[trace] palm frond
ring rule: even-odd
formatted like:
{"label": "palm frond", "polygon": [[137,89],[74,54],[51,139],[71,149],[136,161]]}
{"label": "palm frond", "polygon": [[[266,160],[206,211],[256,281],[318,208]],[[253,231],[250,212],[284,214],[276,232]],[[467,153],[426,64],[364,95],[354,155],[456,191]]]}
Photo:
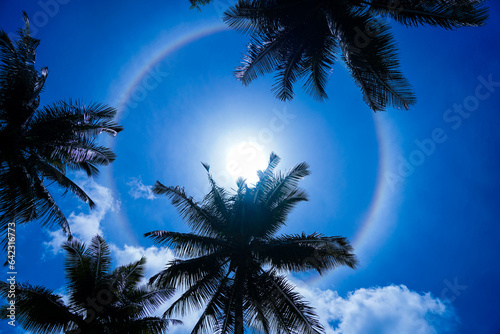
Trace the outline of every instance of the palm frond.
{"label": "palm frond", "polygon": [[448,29],[471,26],[481,26],[485,24],[488,18],[488,10],[484,5],[485,2],[481,0],[462,0],[446,1],[442,0],[438,1],[434,0],[412,0],[400,2],[395,6],[393,1],[385,0],[373,0],[366,4],[365,9],[369,14],[387,16],[406,26],[412,26],[416,27],[425,25],[436,26]]}
{"label": "palm frond", "polygon": [[253,201],[258,201],[263,196],[268,193],[272,186],[272,183],[274,179],[274,171],[280,161],[280,157],[276,154],[273,151],[270,155],[269,162],[267,168],[263,171],[257,171],[259,180],[255,188],[256,189],[255,194],[255,200]]}
{"label": "palm frond", "polygon": [[273,1],[260,0],[257,8],[254,0],[239,0],[234,6],[229,8],[226,10],[222,19],[228,26],[242,33],[262,33],[266,31],[272,31],[278,29],[277,19],[279,16],[281,8],[275,8]]}
{"label": "palm frond", "polygon": [[225,304],[224,299],[227,294],[228,286],[227,284],[229,280],[228,276],[229,272],[223,279],[218,282],[218,287],[211,295],[210,301],[207,302],[204,310],[199,319],[193,328],[192,333],[202,333],[206,332],[211,331],[215,332],[217,320],[223,317],[222,310],[223,305]]}
{"label": "palm frond", "polygon": [[338,45],[337,41],[330,36],[320,36],[321,40],[313,42],[304,51],[303,61],[305,69],[308,74],[307,79],[304,84],[305,91],[315,99],[320,101],[325,100],[328,96],[325,89],[330,72],[337,58],[336,56]]}
{"label": "palm frond", "polygon": [[[93,165],[100,165],[107,166],[115,160],[116,156],[111,149],[97,144],[95,140],[91,140],[83,138],[76,138],[78,139],[65,142],[58,142],[45,145],[44,149],[38,150],[46,156],[48,161],[55,165],[57,164],[75,170],[80,170],[83,163],[84,164],[89,163]],[[93,169],[88,176],[96,175],[97,173]]]}
{"label": "palm frond", "polygon": [[248,85],[252,81],[256,79],[260,75],[271,72],[276,69],[278,62],[276,58],[283,42],[283,37],[281,36],[267,39],[257,37],[253,37],[247,47],[247,52],[242,61],[242,65],[236,68],[234,73],[236,78],[241,81],[244,85]]}
{"label": "palm frond", "polygon": [[[291,45],[287,45],[286,49],[280,52],[279,58],[280,62],[276,68],[277,72],[275,76],[275,82],[271,90],[277,98],[283,101],[291,100],[294,96],[293,87],[294,83],[306,73],[303,64],[303,54],[305,50],[305,44],[295,42]],[[290,49],[294,50],[291,53]]]}
{"label": "palm frond", "polygon": [[253,327],[261,328],[266,333],[280,333],[293,334],[293,328],[290,328],[288,321],[283,316],[280,312],[275,313],[276,307],[274,301],[270,299],[266,287],[262,285],[262,280],[261,271],[253,272],[248,276],[247,287],[246,309],[251,316],[248,322]]}
{"label": "palm frond", "polygon": [[[110,254],[108,245],[102,237],[96,235],[88,246],[76,240],[68,241],[62,246],[66,253],[65,266],[69,304],[65,305],[62,297],[54,294],[52,290],[19,282],[16,287],[16,319],[24,329],[37,333],[80,333],[152,333],[163,332],[169,325],[182,323],[178,320],[157,318],[151,315],[173,295],[174,289],[170,287],[158,289],[154,287],[138,284],[144,277],[145,258],[117,268],[110,273]],[[10,291],[8,282],[0,282],[0,297],[6,298]],[[0,315],[6,318],[8,310],[6,306],[0,309]],[[103,299],[103,293],[108,296]]]}
{"label": "palm frond", "polygon": [[158,245],[168,247],[174,246],[177,255],[181,257],[193,257],[211,254],[211,253],[222,250],[226,242],[220,239],[215,239],[211,237],[200,236],[192,233],[184,233],[164,231],[153,231],[145,234],[144,236],[150,238]]}
{"label": "palm frond", "polygon": [[[223,291],[228,280],[229,271],[227,271],[227,267],[224,263],[215,268],[212,267],[210,271],[206,271],[201,275],[196,276],[183,294],[167,309],[163,315],[165,317],[170,317],[174,315],[184,316],[188,313],[200,308],[210,300],[220,306],[218,296]],[[174,271],[182,270],[183,266],[178,263],[171,264],[179,266]],[[215,315],[215,309],[212,313],[209,308],[206,312]],[[175,276],[169,273],[166,273],[168,275]],[[202,323],[198,326],[205,326]],[[191,270],[191,276],[193,271]]]}
{"label": "palm frond", "polygon": [[257,236],[267,238],[273,235],[282,227],[283,227],[290,212],[295,208],[298,203],[309,200],[308,199],[306,192],[300,189],[294,189],[288,194],[280,198],[274,203],[272,207],[269,207],[267,213],[266,211],[265,219],[262,226],[259,226],[259,232]]}
{"label": "palm frond", "polygon": [[118,291],[126,291],[135,288],[140,282],[144,275],[146,259],[143,256],[141,259],[130,264],[121,266],[117,268],[111,273],[112,281],[112,286]]}
{"label": "palm frond", "polygon": [[[4,31],[0,31],[0,221],[1,235],[7,234],[5,228],[10,222],[25,223],[38,219],[43,226],[59,225],[70,239],[71,234],[67,220],[43,181],[54,181],[66,191],[70,191],[93,208],[94,204],[84,191],[65,175],[67,168],[85,171],[88,176],[98,175],[98,165],[107,165],[115,160],[115,154],[108,148],[97,144],[97,136],[104,132],[114,136],[123,129],[115,121],[116,109],[99,103],[67,102],[61,101],[39,109],[40,99],[48,74],[48,68],[44,67],[39,72],[35,66],[36,50],[41,40],[31,37],[30,23],[27,14],[23,13],[25,27],[19,30],[17,40],[13,42]],[[5,239],[2,244],[5,248]]]}
{"label": "palm frond", "polygon": [[[65,306],[61,296],[54,294],[52,290],[39,286],[34,286],[24,283],[16,283],[15,291],[16,299],[16,320],[25,330],[36,333],[52,333],[62,331],[66,329],[73,323],[83,322],[83,320],[71,312],[70,308]],[[0,295],[5,299],[9,294],[10,288],[10,284],[2,281],[0,284]],[[4,319],[8,318],[9,310],[6,308],[10,305],[3,305],[0,309],[0,316]]]}
{"label": "palm frond", "polygon": [[85,244],[75,239],[74,239],[63,244],[62,247],[66,254],[65,261],[65,271],[70,303],[79,310],[83,311],[85,308],[86,299],[94,294],[96,288],[92,269],[92,254],[90,250],[86,248]]}
{"label": "palm frond", "polygon": [[[88,139],[97,137],[99,134],[104,133],[114,136],[124,129],[114,121],[117,111],[115,108],[99,103],[84,103],[81,101],[75,101],[69,100],[68,102],[64,101],[60,101],[44,107],[38,110],[30,124],[32,135],[38,135],[42,138],[65,137],[69,137],[74,134],[81,135]],[[52,136],[48,133],[52,130]]]}
{"label": "palm frond", "polygon": [[284,174],[278,173],[269,186],[269,188],[262,200],[265,201],[266,206],[272,207],[281,199],[288,196],[293,192],[297,190],[298,182],[310,174],[310,168],[307,163],[303,162],[303,163],[298,164],[289,171]]}
{"label": "palm frond", "polygon": [[37,164],[42,176],[50,180],[57,182],[61,187],[70,191],[83,201],[87,203],[91,209],[95,207],[95,204],[89,196],[76,184],[71,180],[64,174],[50,164],[46,162],[42,159],[38,159]]}
{"label": "palm frond", "polygon": [[315,313],[313,308],[306,303],[301,295],[294,291],[294,286],[288,282],[284,276],[277,275],[272,271],[268,272],[262,272],[260,282],[262,289],[266,290],[269,302],[269,306],[273,308],[273,315],[278,316],[283,323],[279,326],[290,329],[294,332],[308,334],[324,333],[324,328],[320,323],[318,317]]}
{"label": "palm frond", "polygon": [[226,263],[223,255],[216,253],[185,260],[176,259],[169,262],[164,270],[161,271],[150,278],[149,283],[157,288],[161,288],[173,286],[180,289],[188,288],[204,278],[218,272]]}
{"label": "palm frond", "polygon": [[36,193],[36,196],[33,202],[33,209],[36,210],[36,215],[30,219],[38,218],[43,226],[50,226],[56,223],[70,239],[71,237],[71,233],[69,224],[61,209],[59,207],[48,190],[40,179],[37,175],[34,176],[35,181],[32,185]]}
{"label": "palm frond", "polygon": [[[156,288],[175,286],[186,291],[164,312],[164,317],[187,314],[204,307],[203,313],[191,333],[224,333],[241,332],[245,327],[266,333],[325,333],[314,311],[284,278],[276,274],[275,270],[300,271],[313,269],[321,272],[346,264],[354,269],[357,260],[347,239],[340,237],[326,237],[319,234],[274,236],[285,223],[287,216],[296,204],[307,199],[306,193],[298,187],[298,181],[310,174],[307,163],[299,164],[286,173],[274,172],[280,158],[272,152],[267,170],[259,172],[259,182],[251,188],[242,179],[238,183],[238,189],[232,194],[217,186],[209,174],[211,189],[201,205],[188,198],[181,187],[166,187],[158,182],[155,188],[156,194],[166,194],[172,197],[182,216],[195,231],[191,233],[183,233],[164,231],[153,231],[145,234],[160,246],[172,247],[177,254],[186,258],[170,261],[163,270],[151,277],[149,284]],[[208,220],[210,225],[199,233],[196,229],[200,230],[198,220],[205,224]],[[270,272],[264,272],[263,265],[273,268]],[[203,164],[208,173],[210,169],[207,164]]]}
{"label": "palm frond", "polygon": [[[393,40],[388,27],[384,27],[380,17],[389,17],[406,26],[417,26],[428,25],[451,29],[467,26],[483,26],[489,16],[484,0],[412,0],[402,1],[382,0],[342,1],[310,1],[240,0],[227,10],[223,19],[230,27],[250,36],[246,54],[242,60],[242,65],[236,68],[236,77],[246,85],[258,77],[267,73],[276,72],[276,82],[272,89],[280,100],[288,100],[294,97],[293,86],[302,76],[307,75],[304,87],[307,93],[319,100],[327,99],[325,88],[329,70],[331,70],[340,46],[343,59],[356,83],[362,91],[364,100],[370,108],[376,111],[392,106],[398,109],[407,109],[416,101],[411,87],[400,70]],[[383,27],[374,36],[370,33],[368,45],[359,47],[356,42],[360,32],[369,28],[376,21]],[[356,49],[362,52],[351,52]]]}
{"label": "palm frond", "polygon": [[206,211],[214,213],[218,220],[222,225],[226,225],[230,219],[229,213],[228,202],[228,195],[224,188],[219,187],[213,179],[209,171],[210,168],[209,165],[202,163],[207,172],[208,177],[211,190],[205,197],[203,203],[204,208],[206,208]]}
{"label": "palm frond", "polygon": [[170,325],[183,325],[182,321],[175,319],[165,319],[157,317],[147,317],[135,320],[134,320],[126,326],[127,333],[134,334],[157,333],[163,333],[167,331]]}
{"label": "palm frond", "polygon": [[129,317],[131,316],[135,318],[142,318],[147,317],[152,314],[170,298],[172,297],[175,291],[175,288],[171,287],[157,289],[151,286],[140,286],[136,285],[126,290],[116,291],[119,305],[124,305],[119,309]]}
{"label": "palm frond", "polygon": [[[333,28],[335,33],[342,36],[340,46],[343,53],[342,57],[356,83],[360,87],[366,103],[375,111],[384,110],[386,106],[391,105],[398,109],[407,109],[417,101],[410,85],[399,70],[399,66],[394,39],[390,31],[390,27],[385,23],[366,16],[358,16],[341,22],[338,18],[329,18],[340,23]],[[369,43],[357,47],[357,28],[368,26],[374,27]]]}
{"label": "palm frond", "polygon": [[282,235],[271,240],[261,241],[257,240],[254,242],[255,256],[263,263],[269,265],[278,270],[297,271],[317,270],[320,274],[327,270],[335,268],[339,266],[348,266],[355,269],[357,264],[357,258],[353,253],[353,249],[345,237],[326,237],[318,233],[314,233],[309,235],[303,233],[300,235]]}
{"label": "palm frond", "polygon": [[180,214],[194,231],[201,233],[208,236],[213,235],[217,235],[217,231],[220,231],[221,225],[213,214],[202,208],[192,197],[188,197],[182,187],[169,187],[165,186],[158,181],[154,184],[152,192],[157,195],[165,195],[171,199],[173,205],[176,207]]}
{"label": "palm frond", "polygon": [[101,285],[102,281],[106,279],[106,276],[109,272],[111,265],[111,252],[109,246],[101,236],[97,235],[92,238],[92,239],[88,249],[91,255],[91,271],[92,269],[94,283],[96,287]]}

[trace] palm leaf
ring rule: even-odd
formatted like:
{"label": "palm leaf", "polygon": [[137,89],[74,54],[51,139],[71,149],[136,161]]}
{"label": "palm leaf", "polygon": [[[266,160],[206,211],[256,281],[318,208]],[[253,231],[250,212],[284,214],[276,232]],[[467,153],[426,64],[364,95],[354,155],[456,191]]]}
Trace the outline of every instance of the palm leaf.
{"label": "palm leaf", "polygon": [[[63,301],[61,296],[53,294],[52,290],[39,286],[33,286],[23,283],[17,283],[15,291],[16,297],[16,320],[25,330],[36,333],[52,333],[62,331],[68,328],[69,324],[83,322],[83,319],[73,314],[70,308],[64,305]],[[7,298],[10,288],[8,282],[0,282],[0,294],[3,298]],[[0,316],[5,320],[8,316],[9,312],[8,305],[3,305],[0,309]]]}
{"label": "palm leaf", "polygon": [[[217,295],[216,291],[221,291],[221,290],[228,280],[228,273],[226,264],[222,263],[217,267],[213,267],[202,275],[196,276],[191,284],[189,284],[187,290],[167,309],[163,315],[165,317],[170,317],[174,315],[184,316],[194,310],[200,308],[211,299],[215,303],[216,299],[213,297]],[[180,268],[175,268],[172,272],[177,272],[185,268],[184,266],[177,264]],[[170,276],[174,276],[171,273]]]}
{"label": "palm leaf", "polygon": [[254,242],[255,256],[264,264],[269,265],[278,270],[295,271],[317,270],[320,274],[324,271],[340,266],[348,266],[352,268],[356,268],[357,262],[356,256],[352,253],[353,249],[345,237],[325,237],[318,233],[307,235],[303,233],[302,235],[283,235],[270,240]]}
{"label": "palm leaf", "polygon": [[[4,31],[0,31],[0,220],[1,234],[6,235],[6,228],[10,222],[25,223],[38,219],[43,226],[59,225],[70,239],[71,234],[67,220],[43,181],[54,181],[66,191],[70,191],[93,208],[94,204],[87,194],[66,176],[66,169],[83,170],[90,176],[98,175],[98,165],[107,165],[115,159],[115,154],[108,148],[97,144],[96,137],[103,132],[115,135],[123,129],[114,120],[116,109],[97,103],[84,104],[78,101],[58,102],[39,109],[40,95],[43,90],[49,69],[43,67],[39,72],[35,67],[36,50],[41,41],[31,37],[30,23],[27,14],[23,13],[25,27],[18,32],[18,38],[14,43]],[[5,248],[5,239],[1,241]]]}
{"label": "palm leaf", "polygon": [[127,265],[121,266],[117,268],[111,273],[112,279],[112,286],[118,291],[126,291],[132,289],[138,285],[143,277],[144,276],[146,259],[143,257],[139,260],[134,262]]}
{"label": "palm leaf", "polygon": [[89,196],[76,184],[71,180],[64,174],[50,164],[46,163],[42,158],[37,161],[38,164],[38,168],[41,172],[43,177],[56,182],[63,188],[69,190],[73,193],[79,198],[83,201],[87,203],[91,209],[95,207],[95,204]]}
{"label": "palm leaf", "polygon": [[[223,279],[218,281],[218,287],[211,295],[210,301],[207,302],[205,309],[201,315],[199,319],[193,328],[192,333],[200,333],[212,331],[215,331],[217,319],[220,319],[223,315],[221,312],[221,306],[224,305],[224,296],[227,290],[228,274]],[[172,311],[174,311],[172,308],[171,306]]]}
{"label": "palm leaf", "polygon": [[387,16],[406,26],[421,26],[426,25],[442,27],[446,29],[450,29],[467,26],[483,26],[488,18],[488,10],[483,5],[485,1],[479,0],[464,0],[448,1],[412,0],[400,2],[396,7],[392,1],[384,0],[374,0],[365,6],[367,11],[373,15],[382,15]]}
{"label": "palm leaf", "polygon": [[319,333],[324,333],[324,328],[319,322],[318,318],[314,311],[303,299],[298,293],[294,292],[293,286],[287,282],[285,277],[276,275],[273,271],[269,272],[263,272],[261,275],[261,284],[267,290],[270,303],[275,309],[274,313],[279,315],[282,320],[288,325],[284,328],[292,328],[297,332],[306,334]]}
{"label": "palm leaf", "polygon": [[[342,265],[347,265],[354,268],[357,262],[347,239],[340,237],[326,237],[320,234],[274,236],[284,224],[288,214],[297,203],[308,199],[305,192],[298,187],[298,182],[310,173],[307,163],[301,163],[285,173],[274,172],[280,158],[273,152],[266,170],[259,172],[259,182],[251,188],[242,180],[237,181],[238,189],[232,194],[217,186],[209,174],[211,189],[201,206],[186,196],[181,187],[166,187],[157,182],[156,193],[169,195],[183,217],[194,231],[190,233],[155,231],[145,234],[157,244],[166,247],[172,247],[177,254],[185,258],[170,261],[165,268],[150,279],[150,284],[156,288],[175,286],[186,291],[164,312],[164,317],[187,314],[204,307],[203,313],[191,333],[242,333],[245,326],[264,333],[325,333],[314,311],[282,276],[276,275],[276,270],[301,271],[314,269],[321,273]],[[263,267],[272,267],[269,272],[263,271]],[[200,225],[206,224],[210,226],[200,229]],[[203,164],[206,170],[210,170],[208,164]]]}
{"label": "palm leaf", "polygon": [[222,249],[224,245],[224,241],[209,237],[201,236],[191,233],[184,233],[164,231],[153,231],[145,234],[145,237],[149,237],[156,245],[168,247],[174,246],[177,255],[183,257],[193,257],[211,254]]}
{"label": "palm leaf", "polygon": [[158,181],[157,180],[152,190],[155,195],[166,195],[171,199],[172,203],[193,230],[209,236],[217,235],[217,230],[220,230],[221,226],[216,217],[211,213],[199,206],[197,202],[191,197],[187,196],[183,188],[179,187],[169,187],[165,186]]}
{"label": "palm leaf", "polygon": [[[412,0],[402,1],[382,0],[342,1],[313,1],[239,0],[236,5],[230,7],[225,13],[224,21],[231,27],[250,36],[246,54],[242,60],[242,65],[236,68],[235,76],[246,85],[259,76],[272,72],[277,72],[277,80],[272,89],[278,98],[285,100],[294,98],[293,86],[297,80],[304,75],[308,75],[304,85],[305,91],[317,99],[322,100],[327,97],[325,89],[328,73],[336,58],[338,44],[342,50],[342,58],[348,67],[353,78],[362,91],[364,100],[373,111],[383,110],[388,106],[393,106],[398,109],[407,109],[416,101],[411,87],[400,71],[394,44],[388,27],[383,27],[381,32],[370,40],[367,46],[357,47],[355,37],[376,20],[383,26],[379,17],[389,17],[406,26],[430,25],[450,29],[466,26],[483,26],[489,16],[483,0]],[[362,49],[362,53],[351,52],[356,49]]]}

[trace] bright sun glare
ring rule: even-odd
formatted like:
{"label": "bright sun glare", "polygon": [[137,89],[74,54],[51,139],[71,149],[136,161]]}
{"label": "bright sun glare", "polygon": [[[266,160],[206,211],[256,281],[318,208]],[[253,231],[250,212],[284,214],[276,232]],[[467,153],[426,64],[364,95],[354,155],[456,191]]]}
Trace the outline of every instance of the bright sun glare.
{"label": "bright sun glare", "polygon": [[255,143],[248,141],[244,141],[233,147],[228,152],[226,168],[231,176],[236,179],[241,177],[247,180],[247,184],[253,184],[258,181],[257,170],[264,170],[267,166],[268,162],[268,158],[263,151],[262,147]]}

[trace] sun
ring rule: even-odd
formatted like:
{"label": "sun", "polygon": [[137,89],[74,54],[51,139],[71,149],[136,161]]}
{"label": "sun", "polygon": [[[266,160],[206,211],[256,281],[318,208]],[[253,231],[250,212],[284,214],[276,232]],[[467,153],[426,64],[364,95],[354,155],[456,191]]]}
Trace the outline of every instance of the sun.
{"label": "sun", "polygon": [[226,168],[229,174],[235,179],[241,177],[247,180],[247,184],[255,184],[258,180],[257,171],[266,169],[268,162],[268,158],[265,154],[262,147],[256,143],[248,141],[244,141],[232,147],[228,152]]}

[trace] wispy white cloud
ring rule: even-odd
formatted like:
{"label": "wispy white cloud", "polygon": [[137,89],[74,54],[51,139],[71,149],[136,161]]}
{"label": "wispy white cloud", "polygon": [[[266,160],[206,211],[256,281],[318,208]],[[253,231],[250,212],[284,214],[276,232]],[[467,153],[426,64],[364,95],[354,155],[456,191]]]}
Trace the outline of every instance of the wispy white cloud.
{"label": "wispy white cloud", "polygon": [[[409,290],[405,285],[393,285],[366,289],[362,288],[349,293],[344,299],[335,291],[329,290],[312,289],[301,282],[294,282],[297,286],[297,291],[303,295],[315,309],[328,334],[399,334],[403,333],[422,334],[450,333],[456,324],[456,317],[453,310],[438,298],[434,298],[430,293],[420,293]],[[143,256],[147,258],[146,269],[146,279],[164,269],[169,262],[176,257],[170,248],[160,248],[153,246],[146,248],[126,245],[122,248],[110,245],[118,266],[139,260]],[[184,326],[172,326],[169,332],[175,334],[189,334],[198,320],[202,310],[197,310],[180,319],[184,322]],[[180,297],[183,291],[177,291],[175,295],[164,305],[156,311],[155,315],[160,316],[176,300]]]}
{"label": "wispy white cloud", "polygon": [[[102,236],[106,239],[103,234],[102,223],[107,213],[117,210],[119,210],[119,202],[114,199],[110,189],[101,185],[90,179],[81,178],[78,183],[96,203],[96,208],[85,213],[82,212],[77,214],[73,212],[69,215],[68,220],[74,237],[88,244],[93,237],[98,234]],[[142,247],[125,245],[120,247],[113,243],[109,243],[112,255],[116,262],[116,266],[125,265],[138,260],[143,256],[147,259],[144,283],[153,275],[164,269],[169,262],[175,258],[173,251],[168,248],[159,248],[155,246],[147,247]],[[202,311],[193,312],[183,318],[184,326],[172,326],[168,333],[179,334],[190,333],[197,321]],[[55,254],[62,251],[60,246],[67,240],[65,235],[59,230],[48,232],[50,237],[50,241],[44,243],[45,247],[50,251]],[[171,303],[179,298],[182,292],[178,291],[166,304],[161,306],[154,314],[160,317],[171,304]],[[138,188],[145,187],[139,179],[136,179]],[[62,287],[55,292],[64,296],[64,288]]]}
{"label": "wispy white cloud", "polygon": [[[328,334],[372,334],[394,334],[405,333],[426,334],[445,333],[454,327],[457,321],[453,310],[439,299],[433,297],[428,293],[418,293],[410,290],[404,285],[394,285],[365,289],[359,289],[350,293],[344,298],[331,290],[312,289],[299,282],[296,288],[315,308]],[[74,237],[87,243],[97,234],[103,235],[101,224],[107,213],[119,209],[119,203],[113,198],[111,190],[90,179],[83,179],[78,183],[91,197],[96,204],[96,208],[85,213],[71,213],[68,218]],[[171,249],[152,246],[146,248],[126,245],[121,248],[113,244],[109,244],[117,266],[126,264],[139,260],[143,255],[147,260],[144,284],[148,278],[162,270],[175,257]],[[144,185],[140,179],[133,178],[129,184],[131,188],[131,197],[153,199],[151,187]],[[178,334],[189,333],[199,318],[201,309],[183,318],[185,326],[173,326],[169,333]],[[54,254],[61,250],[60,245],[67,239],[60,230],[48,233],[52,239],[44,244]],[[179,290],[169,302],[156,311],[156,315],[160,315],[183,293]]]}
{"label": "wispy white cloud", "polygon": [[142,257],[146,257],[146,269],[145,276],[147,279],[165,268],[167,264],[175,258],[172,250],[168,248],[160,248],[153,246],[147,248],[134,246],[125,245],[122,249],[111,243],[110,248],[118,266],[125,265],[138,260]]}
{"label": "wispy white cloud", "polygon": [[[404,285],[394,285],[365,289],[359,289],[350,293],[343,299],[337,292],[330,290],[311,289],[302,284],[296,288],[316,310],[327,334],[422,334],[453,333],[457,323],[457,318],[452,309],[437,298],[433,298],[429,293],[421,294],[410,290]],[[183,318],[184,326],[173,326],[168,333],[181,334],[188,334],[197,322],[202,310],[190,313]],[[160,314],[170,306],[166,305],[156,314]],[[181,294],[177,293],[170,301],[176,300]]]}
{"label": "wispy white cloud", "polygon": [[[143,256],[147,259],[145,277],[143,284],[152,276],[165,268],[169,262],[173,260],[175,256],[172,250],[168,248],[160,248],[153,246],[147,248],[125,245],[122,249],[113,244],[109,245],[116,262],[116,266],[125,265],[138,260]],[[186,334],[191,333],[191,329],[194,327],[202,312],[202,310],[193,312],[184,317],[179,319],[183,321],[184,325],[180,326],[171,326],[169,329],[169,333],[176,334]],[[160,307],[154,314],[156,316],[162,316],[165,311],[169,308],[171,304],[181,296],[182,291],[176,291],[175,295],[165,304]]]}
{"label": "wispy white cloud", "polygon": [[[77,181],[79,185],[92,199],[97,206],[92,210],[88,209],[87,213],[82,212],[78,213],[72,212],[68,217],[68,222],[74,237],[88,244],[96,234],[103,235],[101,224],[107,213],[119,210],[119,202],[114,199],[112,194],[112,190],[97,183],[92,179],[85,178]],[[55,254],[61,251],[61,244],[66,241],[66,237],[61,230],[58,230],[49,232],[50,241],[43,243],[51,252]]]}
{"label": "wispy white cloud", "polygon": [[129,193],[134,199],[143,198],[150,200],[152,200],[156,198],[152,191],[152,186],[144,185],[142,182],[141,178],[130,178],[130,182],[126,184],[131,187],[129,191]]}
{"label": "wispy white cloud", "polygon": [[433,298],[428,292],[422,294],[409,290],[405,285],[393,285],[366,289],[362,288],[350,293],[343,299],[337,292],[330,290],[311,289],[303,285],[299,285],[297,289],[315,308],[328,334],[398,334],[403,333],[424,334],[447,333],[456,325],[457,319],[452,309],[437,298]]}

